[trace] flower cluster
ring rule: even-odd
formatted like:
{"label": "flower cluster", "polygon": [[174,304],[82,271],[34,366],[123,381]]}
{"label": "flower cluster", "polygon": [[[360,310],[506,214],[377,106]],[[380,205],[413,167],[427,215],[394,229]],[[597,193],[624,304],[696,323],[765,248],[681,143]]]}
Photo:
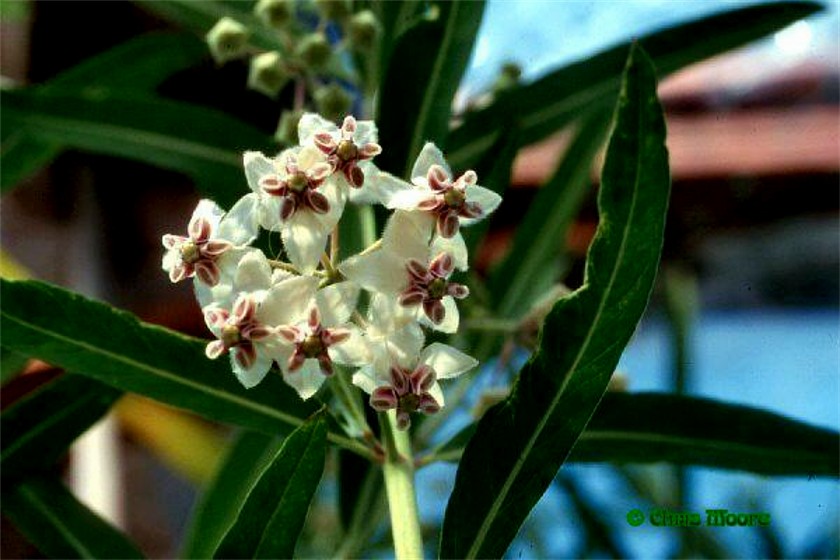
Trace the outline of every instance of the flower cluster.
{"label": "flower cluster", "polygon": [[[194,211],[185,236],[163,235],[163,267],[173,283],[193,277],[196,295],[208,328],[216,338],[205,349],[211,359],[228,353],[234,373],[247,389],[258,384],[276,363],[284,379],[304,400],[313,396],[339,364],[354,369],[353,383],[370,395],[370,405],[377,410],[396,409],[399,427],[408,428],[412,412],[435,413],[445,404],[438,380],[454,377],[476,366],[477,361],[442,343],[425,344],[425,328],[453,334],[459,326],[458,301],[469,296],[468,287],[450,279],[454,272],[468,269],[467,250],[459,229],[485,217],[500,204],[500,196],[478,185],[474,171],[455,177],[438,149],[430,142],[423,148],[407,182],[378,169],[372,160],[381,152],[375,123],[346,117],[340,127],[315,114],[304,114],[298,124],[299,144],[272,157],[256,152],[244,153],[245,177],[250,190],[226,213],[210,200],[202,200]],[[329,243],[347,204],[381,204],[394,211],[386,224],[380,241],[339,263],[336,243]],[[251,246],[261,229],[279,232],[287,261],[269,259],[261,250]],[[361,290],[369,291],[365,313],[358,311]]]}

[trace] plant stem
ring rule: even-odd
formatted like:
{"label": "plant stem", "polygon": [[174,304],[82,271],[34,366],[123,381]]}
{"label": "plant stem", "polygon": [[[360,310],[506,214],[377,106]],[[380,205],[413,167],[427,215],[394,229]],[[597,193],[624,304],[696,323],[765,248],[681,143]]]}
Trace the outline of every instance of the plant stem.
{"label": "plant stem", "polygon": [[399,431],[396,426],[396,415],[394,409],[384,413],[380,413],[379,418],[383,441],[386,449],[386,457],[383,467],[383,472],[389,507],[396,560],[423,559],[423,548],[414,482],[414,468],[410,440],[407,431]]}
{"label": "plant stem", "polygon": [[349,373],[340,368],[333,376],[331,385],[336,396],[346,410],[349,417],[356,425],[361,435],[366,439],[372,437],[373,433],[368,424],[365,415],[364,410],[359,401],[356,389],[348,379]]}

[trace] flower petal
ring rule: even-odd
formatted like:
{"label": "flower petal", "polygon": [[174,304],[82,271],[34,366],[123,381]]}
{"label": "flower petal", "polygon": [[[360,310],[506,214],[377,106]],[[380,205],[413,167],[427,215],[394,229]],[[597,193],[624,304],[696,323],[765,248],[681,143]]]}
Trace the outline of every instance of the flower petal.
{"label": "flower petal", "polygon": [[455,268],[463,271],[468,269],[468,252],[462,235],[459,231],[453,237],[447,238],[436,235],[432,241],[431,245],[430,254],[435,255],[445,252],[451,256]]}
{"label": "flower petal", "polygon": [[418,320],[424,325],[440,332],[449,333],[453,333],[457,332],[459,323],[459,312],[454,299],[450,296],[445,296],[440,300],[444,307],[444,316],[441,322],[437,324],[433,323],[423,312],[423,308],[418,306]]}
{"label": "flower petal", "polygon": [[429,190],[418,187],[412,187],[409,189],[404,189],[393,193],[387,199],[383,201],[386,207],[390,209],[415,210],[425,201],[431,198],[434,194]]}
{"label": "flower petal", "polygon": [[395,296],[407,286],[408,278],[405,268],[405,263],[402,259],[390,252],[379,249],[365,255],[357,255],[348,259],[339,265],[339,271],[348,279],[365,289],[374,292],[379,292]]}
{"label": "flower petal", "polygon": [[498,207],[502,200],[501,196],[493,191],[478,185],[474,185],[466,188],[466,203],[476,203],[481,209],[484,215],[480,218],[461,218],[461,225],[469,225],[479,221],[494,211]]}
{"label": "flower petal", "polygon": [[371,366],[367,366],[361,368],[354,373],[352,377],[352,383],[364,391],[369,394],[373,392],[379,384],[373,369]]}
{"label": "flower petal", "polygon": [[349,337],[341,342],[331,346],[328,349],[328,353],[331,359],[336,362],[341,364],[353,366],[362,366],[370,362],[370,352],[365,340],[358,328],[352,325],[348,327]]}
{"label": "flower petal", "polygon": [[243,256],[236,266],[236,271],[234,277],[234,285],[237,292],[252,292],[260,290],[267,290],[271,285],[271,268],[264,254],[259,250],[252,250]]}
{"label": "flower petal", "polygon": [[286,383],[293,387],[298,393],[303,400],[307,400],[315,394],[321,386],[326,378],[321,371],[319,362],[315,359],[310,358],[305,360],[301,367],[292,372],[283,369],[283,376]]}
{"label": "flower petal", "polygon": [[428,262],[429,251],[428,246],[432,222],[423,213],[401,211],[397,210],[386,223],[382,238],[383,249],[389,251],[405,260],[414,259],[424,264]]}
{"label": "flower petal", "polygon": [[446,171],[450,178],[452,177],[452,172],[441,151],[432,142],[427,142],[422,149],[415,162],[410,175],[412,179],[419,177],[426,177],[429,168],[433,165],[440,165]]}
{"label": "flower petal", "polygon": [[249,186],[254,193],[260,193],[261,189],[259,183],[261,178],[268,174],[273,174],[277,172],[274,161],[268,158],[260,152],[252,151],[246,151],[243,156],[243,163],[247,182]]}
{"label": "flower petal", "polygon": [[315,113],[304,113],[298,123],[298,130],[299,144],[302,146],[312,145],[314,141],[314,134],[321,132],[326,132],[335,138],[339,133],[338,127],[332,122],[327,120]]}
{"label": "flower petal", "polygon": [[229,241],[235,245],[248,245],[257,237],[259,225],[259,198],[257,194],[251,193],[242,197],[221,220],[217,231],[214,237],[220,239]]}
{"label": "flower petal", "polygon": [[309,274],[316,269],[326,244],[327,234],[321,223],[310,211],[298,211],[287,222],[281,233],[282,240],[288,256],[292,263],[305,274]]}
{"label": "flower petal", "polygon": [[358,146],[362,146],[368,143],[378,143],[378,131],[375,122],[371,120],[366,120],[362,121],[356,121],[356,130],[353,136],[353,140]]}
{"label": "flower petal", "polygon": [[352,282],[341,282],[327,286],[316,293],[316,300],[317,306],[321,313],[321,320],[322,324],[328,327],[342,325],[348,321],[353,311],[355,310],[359,295],[359,286]]}
{"label": "flower petal", "polygon": [[431,366],[435,372],[438,379],[445,379],[455,377],[477,366],[479,362],[475,359],[452,347],[441,343],[432,343],[422,351],[418,362]]}
{"label": "flower petal", "polygon": [[267,295],[258,310],[257,316],[261,323],[271,326],[293,325],[305,319],[317,290],[318,278],[309,276],[300,276],[286,279],[273,285],[269,290]]}
{"label": "flower petal", "polygon": [[255,360],[247,369],[243,367],[235,357],[235,352],[231,352],[231,366],[237,378],[244,387],[249,389],[255,386],[262,381],[270,369],[272,364],[272,359],[261,352],[257,351]]}

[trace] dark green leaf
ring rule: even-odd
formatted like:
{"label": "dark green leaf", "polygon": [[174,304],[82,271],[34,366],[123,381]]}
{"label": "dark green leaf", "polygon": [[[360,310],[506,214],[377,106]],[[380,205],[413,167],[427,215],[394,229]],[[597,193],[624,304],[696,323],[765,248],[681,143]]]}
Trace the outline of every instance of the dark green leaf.
{"label": "dark green leaf", "polygon": [[36,467],[49,468],[65,452],[72,442],[103,416],[120,395],[120,391],[91,379],[72,374],[65,374],[17,402],[2,413],[3,438],[0,442],[0,462],[3,478],[30,474]]}
{"label": "dark green leaf", "polygon": [[662,110],[656,97],[656,83],[652,63],[640,48],[633,48],[629,58],[602,177],[598,203],[602,219],[588,254],[584,286],[555,304],[543,326],[539,350],[522,369],[508,399],[490,409],[480,421],[475,436],[469,441],[457,473],[455,486],[446,511],[441,540],[441,557],[501,557],[530,511],[548,487],[597,406],[622,351],[631,336],[647,304],[658,266],[670,185]]}
{"label": "dark green leaf", "polygon": [[243,431],[230,446],[225,460],[210,485],[204,492],[194,511],[181,556],[185,558],[211,558],[226,533],[236,520],[237,510],[233,505],[244,503],[248,493],[279,450],[283,442],[281,438],[255,432]]}
{"label": "dark green leaf", "polygon": [[287,437],[281,448],[255,484],[242,505],[234,524],[226,534],[213,557],[219,558],[291,558],[294,553],[294,548],[308,512],[309,506],[321,479],[325,461],[326,425],[323,415],[319,415],[304,424]]}
{"label": "dark green leaf", "polygon": [[572,453],[572,460],[580,462],[588,461],[641,462],[663,461],[686,465],[701,465],[749,471],[766,475],[812,475],[837,477],[840,473],[840,433],[814,426],[767,411],[746,406],[723,403],[709,399],[662,394],[636,394],[608,393]]}
{"label": "dark green leaf", "polygon": [[[204,342],[161,327],[140,322],[132,315],[57,287],[34,281],[5,281],[0,281],[0,298],[3,302],[0,315],[4,346],[85,375],[126,391],[135,392],[174,406],[191,410],[214,420],[236,424],[272,435],[282,434],[302,424],[319,406],[312,400],[304,402],[278,375],[269,374],[258,387],[248,391],[237,382],[226,359],[208,360],[204,353]],[[338,428],[331,428],[329,438],[333,442],[368,456],[367,447],[343,435]]]}
{"label": "dark green leaf", "polygon": [[[626,58],[628,47],[625,43],[588,59],[562,68],[506,95],[501,95],[493,105],[468,115],[463,124],[453,131],[446,144],[449,161],[455,169],[469,168],[504,132],[504,126],[513,115],[519,118],[522,145],[527,145],[546,137],[590,109],[598,109],[609,103],[618,92],[622,67]],[[813,2],[774,2],[736,9],[649,34],[637,41],[651,54],[661,77],[694,63],[753,41],[814,13],[823,7]]]}
{"label": "dark green leaf", "polygon": [[77,500],[67,488],[57,480],[45,477],[32,477],[17,485],[4,484],[0,506],[4,515],[8,517],[26,537],[50,558],[144,558],[139,550],[124,535]]}
{"label": "dark green leaf", "polygon": [[[694,465],[746,471],[764,475],[797,476],[837,476],[840,469],[840,435],[835,431],[810,425],[769,411],[707,399],[669,394],[607,392],[568,458],[570,462],[653,463],[665,462],[689,466]],[[469,425],[434,453],[442,459],[455,461],[475,430],[475,425]]]}
{"label": "dark green leaf", "polygon": [[[164,34],[150,34],[129,41],[99,55],[88,59],[43,84],[34,87],[31,91],[36,92],[60,91],[64,88],[74,88],[91,92],[118,89],[135,95],[152,91],[167,78],[177,72],[192,65],[207,56],[206,47],[194,37],[182,35]],[[24,126],[18,126],[13,130],[4,125],[2,146],[0,146],[0,189],[4,190],[18,185],[21,181],[52,161],[65,148],[61,142],[40,139],[33,131]]]}
{"label": "dark green leaf", "polygon": [[19,353],[10,350],[0,346],[0,383],[5,384],[23,371],[29,359],[28,357]]}
{"label": "dark green leaf", "polygon": [[506,318],[522,317],[546,288],[556,282],[556,255],[564,248],[568,229],[579,210],[591,186],[590,175],[593,160],[602,144],[609,122],[609,115],[605,112],[594,112],[581,123],[579,131],[571,143],[553,175],[542,187],[516,231],[512,247],[507,257],[492,274],[489,281],[490,287],[495,296],[496,308],[500,316]]}
{"label": "dark green leaf", "polygon": [[442,2],[436,5],[438,17],[424,20],[404,33],[396,43],[381,88],[378,118],[380,142],[388,148],[377,158],[377,163],[385,169],[406,178],[416,157],[427,140],[441,144],[447,135],[453,99],[467,64],[484,9],[484,0],[456,0],[449,2]]}
{"label": "dark green leaf", "polygon": [[21,128],[43,140],[90,151],[134,159],[187,174],[195,181],[199,189],[226,207],[247,192],[242,165],[242,152],[249,149],[265,149],[271,142],[264,134],[248,125],[217,111],[171,100],[116,97],[105,91],[97,93],[52,90],[48,93],[34,94],[30,91],[9,91],[2,96],[2,125],[17,130]]}

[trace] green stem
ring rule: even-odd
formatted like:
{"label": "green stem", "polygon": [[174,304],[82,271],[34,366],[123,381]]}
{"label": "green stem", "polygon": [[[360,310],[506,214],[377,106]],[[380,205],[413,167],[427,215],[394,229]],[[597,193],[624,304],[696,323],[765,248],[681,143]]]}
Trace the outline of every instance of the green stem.
{"label": "green stem", "polygon": [[389,507],[396,560],[423,559],[423,548],[414,482],[414,468],[410,440],[407,431],[399,431],[396,426],[396,415],[394,409],[384,413],[380,413],[379,418],[383,441],[386,449],[386,457],[383,466],[383,472]]}
{"label": "green stem", "polygon": [[332,376],[331,385],[335,395],[346,410],[349,417],[355,423],[361,435],[366,439],[372,436],[372,431],[368,425],[364,410],[359,401],[357,393],[354,386],[349,382],[347,376],[350,374],[345,371],[339,370]]}

